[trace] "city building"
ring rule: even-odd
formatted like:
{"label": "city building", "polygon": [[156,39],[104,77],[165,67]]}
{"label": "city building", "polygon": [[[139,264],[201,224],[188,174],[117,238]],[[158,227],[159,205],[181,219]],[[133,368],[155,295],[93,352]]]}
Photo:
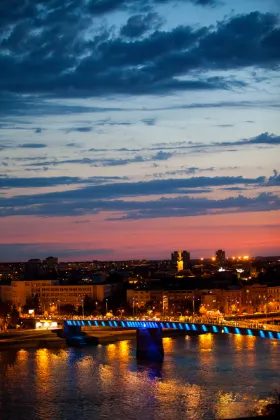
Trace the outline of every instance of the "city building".
{"label": "city building", "polygon": [[[178,272],[183,270],[184,268],[183,254],[180,250],[178,251],[174,251],[171,255],[171,261],[173,264],[177,266],[177,270]],[[184,251],[185,253],[187,252],[185,251]]]}
{"label": "city building", "polygon": [[70,304],[75,306],[80,305],[85,296],[88,296],[95,300],[101,302],[112,294],[113,287],[111,284],[73,285],[59,285],[58,280],[32,280],[28,281],[12,281],[11,285],[12,293],[12,303],[18,306],[24,306],[27,299],[37,296],[40,302],[43,307],[52,304],[57,305],[58,301],[61,306],[62,305]]}
{"label": "city building", "polygon": [[27,279],[33,279],[40,278],[40,276],[42,273],[42,261],[39,259],[30,259],[25,265],[24,277]]}
{"label": "city building", "polygon": [[58,280],[27,280],[23,281],[11,281],[12,295],[12,303],[18,306],[24,306],[26,303],[26,299],[34,297],[37,295],[39,299],[42,295],[42,289],[46,287],[52,287],[59,284]]}
{"label": "city building", "polygon": [[185,250],[182,251],[182,256],[184,269],[189,268],[190,266],[190,252],[189,252]]}
{"label": "city building", "polygon": [[47,308],[52,305],[57,306],[69,305],[78,306],[82,305],[83,299],[87,296],[93,299],[97,300],[95,289],[94,285],[74,285],[68,286],[55,285],[51,287],[49,286],[42,287],[40,295],[40,300],[43,306],[43,307]]}
{"label": "city building", "polygon": [[242,302],[241,303],[243,310],[250,314],[257,312],[268,312],[268,290],[267,285],[261,285],[256,283],[250,286],[247,286],[243,288]]}
{"label": "city building", "polygon": [[48,257],[43,261],[43,265],[46,270],[49,271],[53,271],[57,272],[58,270],[58,258],[56,257],[51,256],[49,257]]}
{"label": "city building", "polygon": [[274,286],[276,287],[269,287],[267,288],[268,300],[268,311],[272,312],[273,311],[279,311],[280,309],[280,287],[278,286]]}
{"label": "city building", "polygon": [[133,289],[135,290],[127,290],[127,301],[131,307],[134,305],[134,307],[144,308],[148,303],[153,308],[161,312],[164,308],[165,313],[167,309],[174,312],[181,312],[185,310],[187,301],[200,300],[200,297],[203,291],[201,290],[155,290]]}
{"label": "city building", "polygon": [[178,251],[175,251],[171,253],[171,261],[173,264],[177,264],[178,257],[179,255]]}
{"label": "city building", "polygon": [[225,263],[226,260],[225,251],[220,249],[216,251],[216,263],[222,267]]}
{"label": "city building", "polygon": [[3,302],[12,302],[12,287],[9,285],[0,285],[0,300]]}

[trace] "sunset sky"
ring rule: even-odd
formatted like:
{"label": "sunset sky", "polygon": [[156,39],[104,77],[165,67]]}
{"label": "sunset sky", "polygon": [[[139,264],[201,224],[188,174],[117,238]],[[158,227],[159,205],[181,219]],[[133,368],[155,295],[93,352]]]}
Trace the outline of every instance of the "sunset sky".
{"label": "sunset sky", "polygon": [[174,249],[189,249],[192,258],[212,256],[217,248],[226,249],[226,255],[280,255],[280,41],[280,0],[31,0],[3,0],[0,7],[0,261],[13,261],[57,255],[60,260],[167,258]]}

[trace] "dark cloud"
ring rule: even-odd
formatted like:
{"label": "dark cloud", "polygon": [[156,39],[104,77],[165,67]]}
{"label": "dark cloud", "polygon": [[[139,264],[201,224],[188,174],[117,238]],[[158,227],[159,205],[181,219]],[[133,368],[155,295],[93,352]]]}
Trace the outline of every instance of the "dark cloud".
{"label": "dark cloud", "polygon": [[122,27],[120,33],[124,36],[130,38],[137,38],[149,31],[158,29],[163,24],[163,20],[159,16],[157,13],[149,13],[145,15],[136,15],[132,16],[128,19],[126,24]]}
{"label": "dark cloud", "polygon": [[174,153],[168,152],[160,151],[158,152],[154,155],[152,156],[150,160],[167,160],[174,156]]}
{"label": "dark cloud", "polygon": [[[7,198],[0,198],[0,214],[3,216],[18,214],[29,214],[50,216],[75,215],[81,215],[89,213],[95,214],[102,210],[110,211],[130,209],[124,206],[130,206],[133,211],[138,204],[138,200],[129,204],[121,204],[124,202],[120,198],[147,196],[155,195],[160,197],[165,195],[190,194],[200,194],[208,192],[210,187],[248,186],[252,185],[261,186],[266,186],[268,179],[263,176],[255,178],[245,178],[241,176],[229,177],[216,177],[194,177],[183,179],[166,179],[136,182],[111,182],[103,183],[97,180],[96,185],[92,185],[84,186],[78,189],[59,192],[45,193],[30,195],[18,196]],[[35,179],[14,179],[0,178],[2,187],[33,186],[49,186],[51,182],[51,178],[43,181]],[[53,181],[55,182],[66,183],[86,183],[83,179],[65,179]],[[88,183],[93,184],[95,179],[91,178]]]}
{"label": "dark cloud", "polygon": [[156,123],[156,119],[154,118],[146,118],[141,120],[143,124],[144,123],[146,125],[150,126],[154,126]]}
{"label": "dark cloud", "polygon": [[27,97],[19,93],[12,94],[7,92],[1,93],[0,89],[0,115],[10,115],[18,117],[24,117],[27,115],[37,116],[46,115],[67,115],[77,113],[103,113],[120,112],[122,111],[127,112],[134,109],[129,108],[107,107],[97,107],[82,105],[72,105],[68,103],[63,104],[54,102],[43,96],[38,97],[36,96],[29,96]]}
{"label": "dark cloud", "polygon": [[227,191],[245,191],[246,189],[247,188],[239,187],[225,187],[227,188],[223,188],[222,190]]}
{"label": "dark cloud", "polygon": [[273,176],[269,177],[267,181],[267,185],[270,186],[279,186],[280,188],[280,175],[277,170],[274,169],[273,174]]}
{"label": "dark cloud", "polygon": [[78,148],[82,146],[78,143],[72,142],[71,143],[67,143],[66,146],[69,147]]}
{"label": "dark cloud", "polygon": [[65,243],[55,243],[16,243],[4,244],[0,243],[0,249],[1,261],[16,261],[20,260],[25,261],[32,258],[38,258],[42,259],[49,255],[53,254],[55,250],[55,254],[60,260],[66,258],[73,257],[74,260],[78,256],[100,256],[113,255],[115,250],[107,249],[89,248],[87,244],[78,244],[84,246],[83,248],[76,248],[73,246],[67,249],[65,246]]}
{"label": "dark cloud", "polygon": [[36,143],[24,143],[26,144],[22,144],[18,145],[18,147],[23,148],[36,148],[34,149],[41,148],[46,148],[47,146],[46,144]]}
{"label": "dark cloud", "polygon": [[[33,188],[52,187],[60,185],[90,184],[99,184],[109,182],[116,180],[127,179],[124,177],[110,176],[106,177],[93,177],[85,179],[77,177],[68,177],[64,176],[60,177],[51,177],[21,178],[12,178],[7,176],[5,177],[1,177],[0,182],[0,189],[19,188]],[[43,170],[47,170],[47,168],[43,167]]]}
{"label": "dark cloud", "polygon": [[68,132],[74,132],[87,133],[92,131],[92,127],[76,127],[66,130]]}
{"label": "dark cloud", "polygon": [[[67,14],[69,21],[75,23],[75,20],[72,15],[84,13],[90,13],[91,16],[100,16],[120,10],[146,10],[154,6],[173,2],[173,0],[85,0],[81,0],[78,2],[75,0],[70,0],[62,4],[56,0],[34,0],[30,1],[26,0],[2,0],[0,3],[0,24],[4,26],[10,24],[14,24],[23,20],[32,20],[37,18],[40,21],[54,21],[62,24]],[[198,6],[207,7],[213,7],[221,3],[217,0],[177,0],[177,2],[188,2]]]}
{"label": "dark cloud", "polygon": [[124,204],[124,208],[122,211],[126,214],[111,218],[107,220],[132,220],[158,218],[175,217],[182,217],[197,216],[211,214],[215,214],[264,211],[279,210],[280,208],[280,199],[277,195],[262,193],[256,197],[250,198],[240,195],[237,197],[230,197],[225,199],[217,200],[202,198],[191,198],[186,196],[175,198],[163,198],[160,200],[153,202],[148,202],[134,203],[134,209],[125,208],[127,204]]}
{"label": "dark cloud", "polygon": [[[91,0],[88,4],[89,9],[93,15],[102,15],[113,12],[119,10],[137,10],[144,11],[149,10],[154,6],[158,5],[162,5],[172,3],[172,0]],[[213,7],[221,3],[217,0],[177,0],[177,2],[188,2],[198,6],[208,6]]]}
{"label": "dark cloud", "polygon": [[261,144],[276,145],[280,145],[280,136],[275,135],[277,134],[271,133],[266,132],[252,138],[240,140],[241,141],[231,142],[226,142],[214,143],[211,145],[216,146],[233,146],[239,145],[237,146],[250,145],[257,145]]}
{"label": "dark cloud", "polygon": [[[134,157],[120,158],[86,158],[88,157],[83,158],[60,160],[56,160],[56,159],[49,161],[30,163],[26,164],[27,166],[32,167],[36,167],[44,165],[53,166],[63,165],[68,164],[84,164],[93,166],[97,167],[101,166],[105,167],[114,166],[122,166],[134,163],[139,163],[152,161],[157,160],[168,160],[174,156],[174,152],[169,152],[159,151],[154,154],[149,156],[135,155]],[[126,152],[133,152],[136,150],[122,148],[120,149],[111,149],[111,151]],[[90,151],[97,152],[106,152],[108,149],[90,149]]]}
{"label": "dark cloud", "polygon": [[[204,143],[191,142],[185,143],[180,145],[180,150],[190,149],[203,149],[204,152],[206,152],[206,149],[214,149],[222,147],[225,148],[235,146],[258,145],[266,144],[267,145],[276,146],[280,145],[280,136],[276,135],[277,134],[265,132],[257,136],[251,138],[245,139],[229,142],[215,142],[206,144]],[[158,146],[164,150],[172,150],[176,148],[174,143],[168,143],[164,146]],[[159,147],[156,145],[149,150],[155,150]],[[228,151],[237,151],[237,149],[225,149]]]}
{"label": "dark cloud", "polygon": [[35,168],[28,168],[24,169],[24,171],[29,172],[36,172],[45,171],[45,172],[49,170],[49,168],[44,166],[43,167]]}
{"label": "dark cloud", "polygon": [[[24,160],[28,162],[24,165],[30,168],[34,167],[67,165],[69,164],[88,165],[96,167],[124,166],[135,163],[143,163],[153,161],[161,161],[168,160],[177,155],[178,151],[178,143],[174,143],[156,144],[151,147],[139,149],[118,148],[109,150],[110,152],[125,153],[136,153],[135,156],[121,157],[116,158],[112,157],[88,157],[59,160],[59,159],[46,160],[46,157],[38,158],[19,158],[16,160]],[[229,152],[235,152],[239,149],[233,149],[228,147],[237,146],[255,145],[266,144],[272,146],[276,146],[280,145],[280,137],[272,133],[263,133],[255,137],[231,142],[219,142],[206,144],[191,142],[180,142],[179,146],[180,154],[185,153],[193,153],[198,152],[211,153],[215,153],[217,149]],[[159,177],[169,175],[176,176],[194,174],[203,171],[213,171],[215,167],[202,168],[191,167],[187,168],[182,168],[175,171],[155,175]],[[95,148],[87,152],[106,153],[109,149]],[[236,169],[236,167],[227,167],[223,169]],[[70,143],[70,147],[76,147],[74,143]],[[146,155],[139,154],[142,152],[150,153]],[[31,162],[33,160],[36,162]]]}
{"label": "dark cloud", "polygon": [[[16,198],[5,199],[1,198],[0,216],[27,215],[34,215],[47,217],[58,216],[80,216],[88,214],[97,214],[104,211],[109,212],[114,212],[115,216],[106,220],[132,220],[152,218],[178,217],[199,216],[199,215],[244,212],[280,210],[280,199],[276,194],[262,193],[255,197],[246,197],[242,195],[235,197],[229,197],[225,199],[210,199],[203,197],[195,198],[182,194],[178,197],[160,198],[156,200],[137,200],[133,201],[116,199],[115,200],[107,199],[89,199],[75,196],[74,192],[69,191],[67,201],[64,197],[59,200],[55,200],[45,199],[46,195],[27,197],[26,201],[20,205]],[[69,198],[69,193],[72,193],[72,199]]]}
{"label": "dark cloud", "polygon": [[[1,47],[4,52],[0,57],[0,91],[6,92],[37,95],[48,94],[56,97],[95,96],[107,94],[161,94],[183,90],[206,90],[239,88],[245,86],[245,82],[237,80],[233,77],[210,77],[207,72],[213,70],[224,70],[257,67],[277,69],[280,61],[278,16],[258,12],[230,17],[212,27],[202,27],[180,26],[169,31],[154,30],[149,36],[133,41],[129,41],[105,28],[96,29],[91,38],[82,36],[92,23],[87,7],[83,8],[71,1],[64,8],[58,0],[53,0],[48,4],[44,3],[45,13],[32,6],[33,12],[28,14],[23,6],[20,7],[22,17],[20,21],[15,18],[16,13],[5,12],[3,20],[11,19],[10,25],[1,39]],[[108,0],[91,5],[91,10],[115,10],[128,2]],[[9,104],[15,113],[19,103]],[[6,7],[10,10],[9,2],[4,1]]]}
{"label": "dark cloud", "polygon": [[[235,152],[239,149],[228,149],[228,147],[237,146],[255,145],[259,145],[264,144],[272,146],[276,146],[280,145],[280,137],[273,133],[266,132],[254,137],[230,142],[220,142],[206,143],[189,141],[185,142],[156,143],[151,147],[139,149],[111,149],[111,151],[119,152],[122,151],[136,152],[138,153],[142,151],[155,151],[159,150],[161,152],[168,150],[175,152],[179,149],[181,154],[184,150],[185,151],[191,152],[193,148],[206,153],[209,150],[213,149],[213,154],[217,149],[224,148],[227,152],[231,151]],[[105,149],[90,149],[89,151],[96,151],[102,152],[107,150]],[[192,168],[187,168],[188,169],[192,170]],[[193,168],[195,170],[197,168]]]}
{"label": "dark cloud", "polygon": [[36,128],[38,129],[35,129],[34,133],[37,134],[41,133],[42,131],[42,129],[40,128]]}
{"label": "dark cloud", "polygon": [[204,168],[192,167],[187,167],[189,168],[177,169],[179,170],[170,171],[154,174],[155,177],[160,178],[170,176],[176,176],[193,175],[198,173],[205,172],[213,171],[217,168],[213,167]]}

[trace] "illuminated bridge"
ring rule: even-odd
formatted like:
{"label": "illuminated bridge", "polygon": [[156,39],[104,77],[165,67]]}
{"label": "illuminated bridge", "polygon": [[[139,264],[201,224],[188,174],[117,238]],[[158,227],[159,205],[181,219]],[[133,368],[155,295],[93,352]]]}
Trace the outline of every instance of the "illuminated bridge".
{"label": "illuminated bridge", "polygon": [[252,336],[264,338],[280,340],[280,332],[271,330],[256,328],[248,328],[243,326],[221,325],[196,323],[157,321],[147,321],[117,320],[96,320],[80,319],[76,320],[64,320],[64,334],[66,338],[70,343],[75,341],[75,339],[82,338],[81,327],[106,327],[122,329],[132,329],[137,331],[137,358],[156,361],[163,361],[164,353],[162,339],[162,329],[171,329],[180,331],[186,334],[203,334],[207,333],[222,334],[236,334]]}

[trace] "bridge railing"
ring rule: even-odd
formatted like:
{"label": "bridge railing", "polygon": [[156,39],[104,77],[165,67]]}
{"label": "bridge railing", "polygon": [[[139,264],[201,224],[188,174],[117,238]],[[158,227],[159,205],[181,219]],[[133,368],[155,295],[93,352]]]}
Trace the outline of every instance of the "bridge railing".
{"label": "bridge railing", "polygon": [[82,327],[88,327],[86,326],[97,327],[111,327],[116,328],[116,327],[129,329],[134,328],[136,329],[143,326],[147,325],[148,328],[155,328],[160,327],[166,329],[175,329],[179,330],[182,329],[182,325],[200,326],[205,327],[216,326],[222,329],[225,328],[240,328],[253,329],[261,331],[265,331],[280,332],[280,326],[276,325],[266,324],[256,324],[253,322],[236,321],[226,322],[216,322],[209,320],[206,322],[200,319],[200,320],[186,322],[174,321],[166,321],[144,320],[119,319],[115,320],[113,319],[111,320],[99,318],[75,318],[77,319],[65,321],[70,324],[76,325],[76,323]]}

